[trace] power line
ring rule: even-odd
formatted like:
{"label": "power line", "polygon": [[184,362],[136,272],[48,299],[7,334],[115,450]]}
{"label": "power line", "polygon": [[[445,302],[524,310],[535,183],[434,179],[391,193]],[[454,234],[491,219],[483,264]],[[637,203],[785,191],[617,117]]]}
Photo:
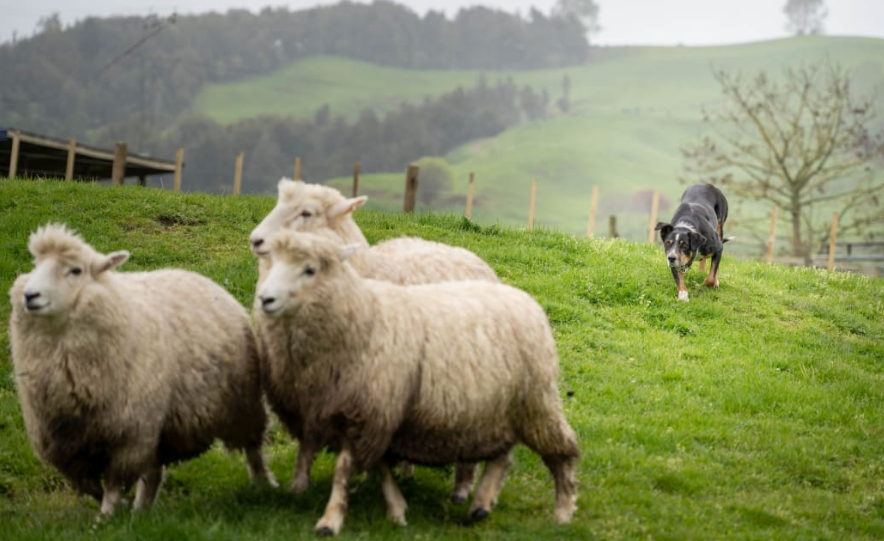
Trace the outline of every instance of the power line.
{"label": "power line", "polygon": [[152,31],[141,38],[134,44],[112,60],[99,71],[96,75],[101,75],[108,69],[121,60],[132,53],[138,48],[161,31],[166,27],[166,23],[171,24],[175,24],[177,16],[174,12],[167,20],[159,20],[151,25],[155,27]]}

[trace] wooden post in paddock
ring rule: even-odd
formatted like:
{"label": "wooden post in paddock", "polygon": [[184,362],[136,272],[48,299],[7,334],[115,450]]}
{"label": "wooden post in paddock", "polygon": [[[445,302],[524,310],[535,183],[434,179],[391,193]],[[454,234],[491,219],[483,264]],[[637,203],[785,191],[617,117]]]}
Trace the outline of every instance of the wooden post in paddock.
{"label": "wooden post in paddock", "polygon": [[176,157],[175,170],[173,184],[173,191],[179,192],[181,188],[181,183],[183,163],[183,158],[184,148],[178,148],[176,152]]}
{"label": "wooden post in paddock", "polygon": [[8,174],[8,178],[13,179],[17,174],[17,170],[20,151],[20,133],[17,131],[12,131],[12,137],[11,150]]}
{"label": "wooden post in paddock", "polygon": [[657,221],[657,217],[659,204],[660,193],[656,189],[653,193],[652,199],[650,219],[648,233],[648,243],[654,244],[655,238],[655,229]]}
{"label": "wooden post in paddock", "polygon": [[529,231],[533,230],[534,224],[536,202],[537,190],[538,183],[535,177],[532,181],[531,188],[527,228]]}
{"label": "wooden post in paddock", "polygon": [[241,152],[236,156],[235,167],[235,171],[233,189],[233,195],[239,195],[241,191],[242,173],[244,154],[245,153]]}
{"label": "wooden post in paddock", "polygon": [[830,271],[834,271],[835,253],[836,243],[838,224],[839,214],[836,210],[833,214],[828,255],[827,269]]}
{"label": "wooden post in paddock", "polygon": [[418,187],[419,166],[411,165],[407,167],[406,176],[406,182],[403,207],[403,211],[406,213],[413,213],[415,208],[416,198]]}
{"label": "wooden post in paddock", "polygon": [[615,215],[609,216],[609,238],[618,238],[619,236],[617,229],[617,220]]}
{"label": "wooden post in paddock", "polygon": [[296,157],[294,165],[294,175],[293,180],[301,180],[301,159],[300,157]]}
{"label": "wooden post in paddock", "polygon": [[465,215],[466,219],[471,219],[473,203],[474,187],[474,172],[470,172],[468,186],[466,202]]}
{"label": "wooden post in paddock", "polygon": [[77,142],[76,138],[72,137],[69,139],[65,178],[66,181],[72,181],[75,163],[76,154]]}
{"label": "wooden post in paddock", "polygon": [[773,260],[776,227],[777,215],[777,207],[774,205],[771,212],[771,220],[767,248],[765,261],[767,264],[771,264]]}
{"label": "wooden post in paddock", "polygon": [[359,180],[360,170],[360,162],[355,162],[353,172],[353,177],[352,196],[353,198],[358,197]]}
{"label": "wooden post in paddock", "polygon": [[121,142],[116,144],[115,148],[114,157],[112,168],[112,184],[116,186],[122,185],[125,177],[125,172],[127,156],[127,143]]}
{"label": "wooden post in paddock", "polygon": [[597,209],[598,201],[598,194],[599,190],[596,184],[592,189],[592,193],[591,200],[589,217],[587,227],[587,236],[591,237],[594,236]]}

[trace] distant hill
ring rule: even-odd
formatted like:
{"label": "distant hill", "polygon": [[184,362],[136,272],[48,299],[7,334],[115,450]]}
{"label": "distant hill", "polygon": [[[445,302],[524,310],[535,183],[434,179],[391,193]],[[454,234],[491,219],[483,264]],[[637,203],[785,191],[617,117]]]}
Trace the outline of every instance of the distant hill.
{"label": "distant hill", "polygon": [[[539,91],[545,89],[554,100],[561,95],[563,76],[570,77],[572,107],[568,114],[556,114],[545,120],[523,124],[489,140],[474,141],[448,154],[458,177],[450,203],[436,210],[461,210],[469,171],[477,173],[475,217],[484,222],[525,223],[531,178],[536,176],[540,183],[536,222],[576,233],[585,231],[591,187],[599,184],[602,196],[596,229],[606,235],[608,214],[620,217],[620,234],[642,239],[647,233],[647,212],[634,209],[648,207],[648,190],[661,189],[664,199],[661,215],[671,212],[664,203],[677,200],[683,188],[676,179],[681,171],[680,147],[701,134],[700,105],[714,108],[720,92],[711,72],[712,67],[739,70],[749,78],[764,69],[773,76],[788,66],[827,59],[853,68],[856,93],[877,95],[879,110],[884,111],[884,39],[815,36],[719,47],[635,47],[595,48],[590,62],[583,66],[546,70],[498,71],[481,70],[444,72],[399,70],[332,58],[314,58],[296,63],[268,75],[232,84],[208,86],[196,99],[199,110],[223,122],[271,111],[295,115],[308,114],[325,103],[334,112],[351,116],[362,107],[395,108],[399,102],[420,100],[422,95],[438,95],[460,85],[468,85],[483,75],[490,81],[511,76],[518,85],[530,84]],[[360,183],[376,208],[397,208],[401,204],[402,174],[398,171],[389,174],[364,176]],[[349,187],[349,179],[337,179],[332,184]],[[245,101],[250,94],[260,99]]]}

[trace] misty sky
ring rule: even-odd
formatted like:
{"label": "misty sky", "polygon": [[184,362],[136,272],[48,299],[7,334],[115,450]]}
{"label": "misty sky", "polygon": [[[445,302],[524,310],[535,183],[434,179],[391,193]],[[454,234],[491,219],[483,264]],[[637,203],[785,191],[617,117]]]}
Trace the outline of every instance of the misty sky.
{"label": "misty sky", "polygon": [[[787,0],[596,0],[601,7],[600,22],[604,30],[594,38],[594,43],[614,45],[648,44],[665,45],[704,45],[754,41],[787,36],[782,8]],[[65,25],[89,16],[168,14],[173,13],[196,13],[241,8],[257,11],[264,6],[287,6],[291,9],[302,9],[330,1],[306,0],[279,1],[275,0],[0,0],[0,41],[9,41],[14,30],[20,35],[30,35],[40,17],[58,11]],[[827,34],[884,37],[884,0],[825,0],[830,13],[825,26]],[[532,5],[547,14],[555,0],[398,0],[422,14],[428,9],[443,9],[450,15],[463,6],[480,4],[525,14]]]}

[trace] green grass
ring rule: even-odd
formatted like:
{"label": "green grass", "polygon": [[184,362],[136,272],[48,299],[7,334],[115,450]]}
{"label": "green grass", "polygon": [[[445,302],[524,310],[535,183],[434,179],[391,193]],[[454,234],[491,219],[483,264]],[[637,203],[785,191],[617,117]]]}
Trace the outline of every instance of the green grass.
{"label": "green grass", "polygon": [[[592,186],[600,186],[597,231],[607,234],[607,216],[618,215],[620,235],[637,241],[646,238],[649,203],[639,210],[629,203],[637,191],[659,189],[665,195],[660,217],[668,218],[683,189],[677,180],[683,169],[680,147],[696,140],[702,132],[700,105],[714,108],[720,99],[720,89],[712,76],[711,67],[739,70],[750,77],[762,69],[775,75],[788,65],[829,59],[854,69],[853,90],[862,94],[877,94],[879,109],[884,111],[884,39],[815,36],[718,47],[602,47],[588,64],[564,69],[508,72],[484,71],[423,71],[394,69],[336,58],[313,58],[302,60],[272,74],[243,81],[207,87],[197,98],[197,109],[224,123],[264,114],[311,117],[319,106],[329,103],[332,113],[354,118],[363,107],[374,107],[382,112],[397,108],[402,101],[419,102],[425,96],[437,96],[460,85],[472,86],[483,72],[490,83],[511,75],[518,85],[530,84],[538,91],[545,88],[554,102],[560,96],[563,74],[571,77],[572,112],[516,127],[492,139],[471,142],[447,155],[458,177],[453,194],[448,200],[433,204],[434,211],[462,211],[469,171],[476,173],[474,218],[481,223],[525,224],[531,179],[536,176],[540,183],[536,222],[574,233],[585,232]],[[403,173],[395,170],[389,174],[361,176],[361,187],[372,197],[368,207],[380,210],[401,208]],[[752,234],[738,227],[730,231],[742,241],[732,249],[751,255],[763,255],[763,242],[751,243]],[[746,218],[770,211],[767,203],[742,209],[732,203],[732,218]],[[333,185],[347,185],[348,179],[336,179]]]}
{"label": "green grass", "polygon": [[[680,303],[658,247],[622,241],[588,240],[541,227],[531,233],[498,225],[479,225],[455,216],[434,214],[403,215],[361,210],[356,217],[371,241],[408,234],[468,247],[486,259],[506,282],[529,291],[545,308],[555,329],[562,369],[560,384],[567,417],[579,435],[583,456],[579,466],[580,508],[571,526],[553,524],[553,484],[538,458],[520,447],[497,508],[485,522],[469,525],[465,507],[447,502],[450,472],[418,468],[416,478],[400,482],[409,506],[407,529],[395,528],[386,521],[379,484],[371,477],[353,495],[341,539],[481,539],[834,540],[880,540],[884,531],[884,281],[847,274],[739,261],[725,253],[719,290],[706,290],[696,270],[686,276],[692,302]],[[304,496],[249,486],[242,458],[217,449],[170,469],[156,508],[145,516],[123,511],[96,531],[91,530],[96,505],[72,494],[61,478],[35,458],[25,435],[11,373],[7,334],[0,335],[0,530],[8,539],[309,539],[329,493],[332,458],[324,454],[314,469],[315,486]],[[75,227],[101,251],[126,248],[133,252],[123,270],[181,267],[201,272],[223,284],[247,307],[254,290],[255,263],[247,248],[247,234],[274,204],[272,198],[173,194],[152,189],[0,180],[0,289],[7,291],[17,273],[28,271],[27,235],[40,224],[54,219]],[[272,428],[267,452],[279,480],[288,480],[296,449],[279,427]],[[8,325],[9,303],[0,302],[0,324]]]}

